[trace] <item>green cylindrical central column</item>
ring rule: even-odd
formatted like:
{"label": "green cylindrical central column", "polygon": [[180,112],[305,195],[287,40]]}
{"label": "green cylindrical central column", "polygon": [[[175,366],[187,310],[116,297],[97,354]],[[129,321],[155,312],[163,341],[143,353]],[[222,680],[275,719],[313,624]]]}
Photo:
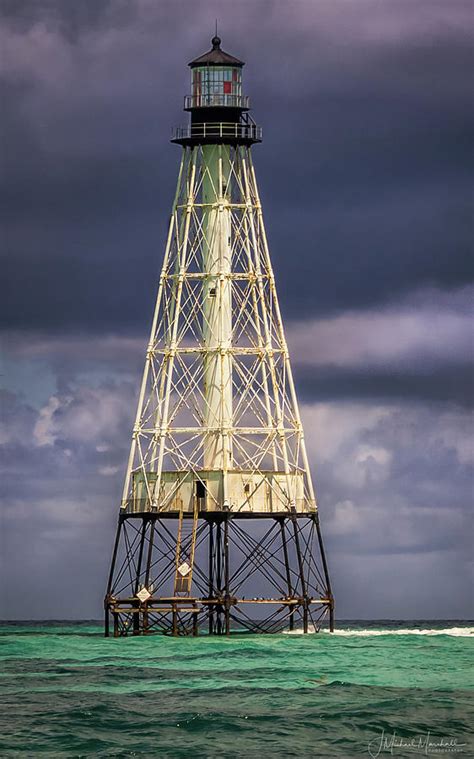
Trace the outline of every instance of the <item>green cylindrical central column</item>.
{"label": "green cylindrical central column", "polygon": [[203,342],[205,350],[204,363],[205,426],[207,431],[204,437],[204,468],[227,471],[232,457],[230,430],[232,426],[232,360],[231,355],[232,333],[232,310],[231,269],[232,246],[231,211],[231,167],[230,146],[223,144],[203,146],[203,232],[205,236],[203,247]]}

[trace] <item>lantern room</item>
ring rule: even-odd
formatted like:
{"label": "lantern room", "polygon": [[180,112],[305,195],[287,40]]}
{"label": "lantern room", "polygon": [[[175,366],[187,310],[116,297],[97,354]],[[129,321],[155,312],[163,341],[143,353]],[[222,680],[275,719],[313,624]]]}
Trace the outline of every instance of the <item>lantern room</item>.
{"label": "lantern room", "polygon": [[192,70],[192,99],[194,107],[219,106],[241,107],[241,70],[236,67],[205,66],[197,67]]}
{"label": "lantern room", "polygon": [[245,63],[221,49],[221,40],[217,35],[212,38],[212,49],[189,63],[191,71],[191,94],[185,96],[183,108],[191,114],[190,124],[183,127],[176,127],[172,134],[172,142],[185,146],[201,144],[229,144],[250,145],[262,141],[262,128],[257,126],[248,112],[250,108],[249,98],[242,94],[242,69]]}
{"label": "lantern room", "polygon": [[185,109],[192,112],[196,109],[207,108],[222,108],[237,109],[241,112],[249,108],[248,98],[242,95],[242,68],[244,63],[221,49],[221,39],[216,35],[212,40],[212,49],[189,64],[191,71],[191,95],[185,98]]}

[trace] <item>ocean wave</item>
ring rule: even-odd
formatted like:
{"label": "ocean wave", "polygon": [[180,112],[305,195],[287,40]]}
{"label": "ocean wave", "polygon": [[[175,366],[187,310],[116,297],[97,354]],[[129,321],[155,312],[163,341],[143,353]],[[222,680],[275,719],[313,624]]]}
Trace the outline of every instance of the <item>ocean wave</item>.
{"label": "ocean wave", "polygon": [[[424,635],[428,636],[445,635],[457,637],[467,637],[474,636],[474,627],[452,627],[448,628],[419,629],[413,628],[385,629],[361,629],[357,630],[345,629],[336,630],[332,633],[325,631],[320,631],[324,634],[343,637],[365,637],[395,635]],[[303,629],[299,628],[292,630],[285,630],[283,634],[303,634]],[[315,633],[316,631],[313,626],[309,626],[308,633]]]}

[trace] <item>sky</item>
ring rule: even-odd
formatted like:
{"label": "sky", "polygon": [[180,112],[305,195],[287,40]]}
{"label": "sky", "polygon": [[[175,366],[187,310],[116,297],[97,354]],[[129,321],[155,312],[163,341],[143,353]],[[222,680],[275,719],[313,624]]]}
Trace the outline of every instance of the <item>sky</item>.
{"label": "sky", "polygon": [[251,96],[253,118],[264,128],[264,141],[253,150],[272,257],[319,502],[323,532],[339,618],[473,618],[472,590],[472,302],[471,133],[472,125],[472,6],[462,0],[141,0],[0,0],[0,23],[3,177],[1,190],[4,294],[1,300],[4,387],[2,405],[1,617],[5,618],[100,618],[132,425],[179,160],[179,148],[169,142],[172,127],[186,123],[182,97],[189,92],[189,61],[208,50],[217,17],[223,49],[244,60],[244,91]]}

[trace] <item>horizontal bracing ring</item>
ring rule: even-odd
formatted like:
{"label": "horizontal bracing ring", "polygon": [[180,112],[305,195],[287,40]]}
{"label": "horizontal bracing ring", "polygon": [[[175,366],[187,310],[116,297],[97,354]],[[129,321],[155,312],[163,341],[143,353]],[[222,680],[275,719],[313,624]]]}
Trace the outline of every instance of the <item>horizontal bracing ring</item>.
{"label": "horizontal bracing ring", "polygon": [[286,428],[282,427],[277,428],[273,427],[234,427],[224,428],[220,426],[210,427],[199,426],[187,427],[175,427],[171,425],[166,427],[146,428],[139,428],[136,430],[137,434],[167,434],[171,432],[174,434],[184,434],[188,433],[203,434],[228,432],[228,434],[239,435],[288,435],[302,434],[297,427]]}
{"label": "horizontal bracing ring", "polygon": [[283,348],[273,347],[269,348],[265,347],[253,347],[249,348],[243,347],[236,347],[222,348],[218,346],[214,347],[196,346],[195,347],[153,348],[148,351],[148,355],[170,355],[171,353],[183,355],[204,354],[219,354],[236,356],[245,355],[267,356],[269,351],[275,354],[280,354],[286,357],[287,350]]}

